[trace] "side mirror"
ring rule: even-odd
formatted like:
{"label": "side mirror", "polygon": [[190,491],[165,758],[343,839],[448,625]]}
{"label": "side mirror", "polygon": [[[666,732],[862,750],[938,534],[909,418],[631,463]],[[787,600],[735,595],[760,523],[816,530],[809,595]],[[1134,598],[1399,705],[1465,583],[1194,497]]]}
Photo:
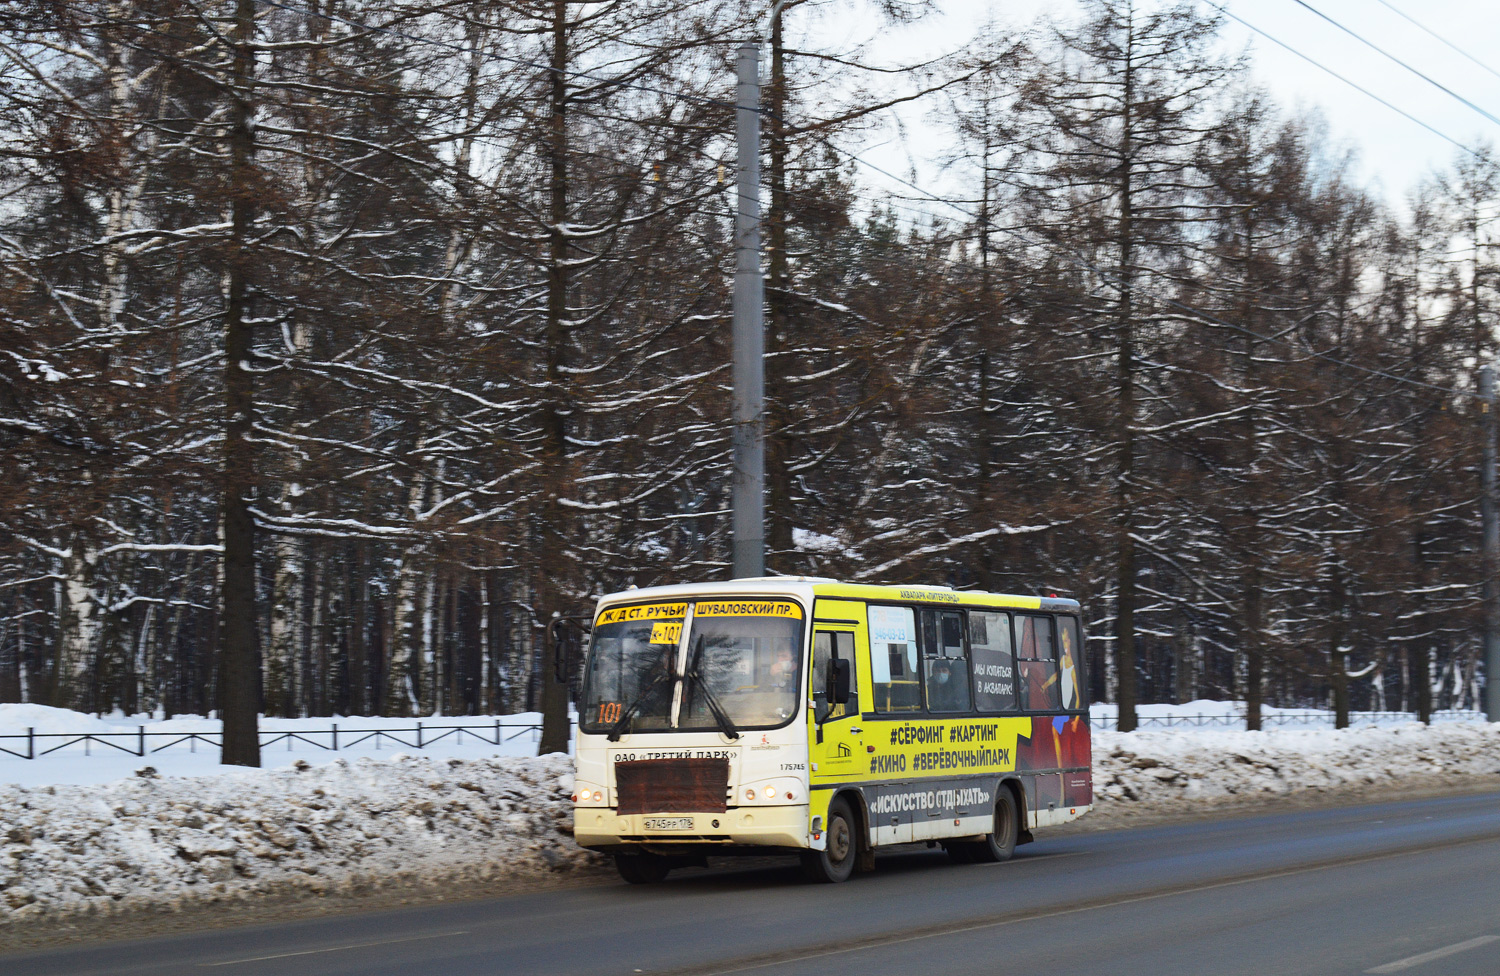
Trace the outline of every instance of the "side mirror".
{"label": "side mirror", "polygon": [[558,683],[568,683],[571,675],[581,662],[584,637],[591,632],[591,628],[576,618],[553,618],[548,627],[548,635],[551,647],[554,676]]}
{"label": "side mirror", "polygon": [[851,661],[839,658],[830,658],[827,680],[828,696],[829,705],[840,705],[847,704],[851,697]]}

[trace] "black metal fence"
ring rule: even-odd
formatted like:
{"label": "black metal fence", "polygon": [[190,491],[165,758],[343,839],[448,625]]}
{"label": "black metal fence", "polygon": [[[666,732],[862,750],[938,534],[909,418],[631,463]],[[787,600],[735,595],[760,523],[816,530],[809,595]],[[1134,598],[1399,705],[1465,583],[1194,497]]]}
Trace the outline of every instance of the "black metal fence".
{"label": "black metal fence", "polygon": [[[288,753],[300,744],[331,753],[371,743],[376,751],[386,746],[421,750],[451,738],[455,744],[463,744],[470,738],[497,748],[528,732],[540,732],[540,722],[518,723],[497,720],[487,725],[433,725],[420,722],[405,728],[375,728],[341,727],[337,722],[324,729],[260,730],[259,737],[262,750],[285,743]],[[134,731],[75,733],[46,732],[31,728],[15,733],[0,733],[0,755],[34,761],[72,746],[83,745],[85,755],[91,755],[94,746],[142,758],[169,749],[185,747],[195,753],[199,743],[217,750],[222,745],[220,732],[150,731],[143,724]],[[1243,714],[1139,715],[1137,722],[1140,729],[1164,728],[1243,729],[1245,721]],[[1335,723],[1333,713],[1269,713],[1262,716],[1262,727],[1332,728]],[[1418,721],[1415,712],[1351,712],[1350,721],[1353,726],[1389,724]],[[1432,722],[1485,722],[1485,713],[1471,710],[1445,710],[1432,713]],[[1099,716],[1090,721],[1095,730],[1114,730],[1118,725],[1114,716]]]}
{"label": "black metal fence", "polygon": [[[1137,716],[1138,729],[1185,727],[1202,728],[1243,729],[1245,725],[1244,713]],[[1334,713],[1272,713],[1262,714],[1262,728],[1282,727],[1333,728],[1335,723]],[[1384,711],[1350,712],[1350,726],[1384,725],[1419,721],[1415,712]],[[1431,722],[1481,722],[1487,719],[1483,712],[1472,710],[1444,710],[1431,713]],[[1117,718],[1112,715],[1091,718],[1091,727],[1107,731],[1117,729]]]}
{"label": "black metal fence", "polygon": [[[467,737],[498,747],[529,731],[540,731],[540,723],[512,723],[495,720],[492,725],[434,725],[417,722],[411,728],[342,728],[334,722],[327,729],[261,730],[259,736],[262,750],[284,742],[289,753],[299,743],[322,750],[336,752],[369,743],[377,750],[387,743],[396,748],[424,749],[453,737],[455,744],[464,744]],[[221,734],[216,732],[152,731],[139,725],[135,731],[72,733],[44,732],[29,726],[24,733],[0,733],[0,754],[27,760],[36,760],[71,746],[83,744],[85,755],[91,755],[94,745],[142,758],[171,748],[185,746],[194,753],[199,742],[218,750],[221,746]]]}

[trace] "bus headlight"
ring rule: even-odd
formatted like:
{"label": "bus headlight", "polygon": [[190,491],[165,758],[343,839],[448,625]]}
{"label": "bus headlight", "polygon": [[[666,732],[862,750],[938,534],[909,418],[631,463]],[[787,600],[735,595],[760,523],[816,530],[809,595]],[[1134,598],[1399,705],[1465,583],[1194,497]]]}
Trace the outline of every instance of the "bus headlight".
{"label": "bus headlight", "polygon": [[745,796],[747,801],[753,801],[756,797],[755,789],[751,788],[746,790]]}
{"label": "bus headlight", "polygon": [[765,797],[768,799],[773,799],[776,797],[777,791],[776,787],[768,785],[764,790]]}

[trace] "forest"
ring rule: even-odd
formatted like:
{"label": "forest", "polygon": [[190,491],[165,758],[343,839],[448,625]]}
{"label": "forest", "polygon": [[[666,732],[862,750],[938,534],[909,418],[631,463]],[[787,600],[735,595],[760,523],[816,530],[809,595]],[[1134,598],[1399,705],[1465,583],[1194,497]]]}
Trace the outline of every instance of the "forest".
{"label": "forest", "polygon": [[[1274,102],[1210,5],[1089,0],[1048,20],[959,39],[943,57],[904,65],[817,44],[816,18],[859,17],[866,37],[889,36],[933,13],[917,0],[757,3],[725,0],[10,0],[0,17],[0,699],[80,709],[224,714],[227,738],[264,715],[566,713],[569,678],[552,670],[551,622],[586,620],[597,596],[629,586],[728,578],[736,47],[762,38],[768,571],[1072,596],[1084,604],[1092,698],[1120,702],[1124,730],[1138,702],[1243,699],[1255,729],[1264,704],[1421,711],[1479,705],[1485,565],[1479,520],[1486,413],[1476,370],[1496,354],[1499,162],[1489,145],[1456,148],[1449,166],[1387,200],[1315,117]],[[898,105],[920,105],[939,180],[880,171],[860,154]]]}

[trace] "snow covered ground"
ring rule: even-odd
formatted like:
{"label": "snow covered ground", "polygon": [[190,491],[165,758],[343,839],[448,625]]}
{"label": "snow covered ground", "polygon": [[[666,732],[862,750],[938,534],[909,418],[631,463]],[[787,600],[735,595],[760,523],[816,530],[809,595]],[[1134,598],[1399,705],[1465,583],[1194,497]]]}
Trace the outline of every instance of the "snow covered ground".
{"label": "snow covered ground", "polygon": [[[221,726],[219,720],[187,715],[161,721],[150,716],[96,716],[34,704],[0,704],[0,749],[28,754],[27,729],[34,729],[37,736],[28,746],[38,754],[56,749],[32,761],[0,751],[0,783],[33,786],[56,784],[103,784],[129,776],[146,764],[165,775],[182,776],[232,772],[236,767],[220,766],[217,742]],[[502,716],[405,718],[347,717],[300,719],[261,718],[262,741],[283,733],[296,733],[262,748],[262,764],[268,769],[286,768],[298,761],[325,763],[334,758],[389,757],[399,752],[445,758],[477,759],[498,756],[530,756],[536,753],[541,715],[533,712]],[[103,741],[69,741],[84,734],[107,735]],[[423,727],[422,747],[417,749],[414,729],[419,722]],[[338,731],[338,751],[330,751],[335,726]],[[142,731],[147,755],[139,757]],[[389,735],[370,735],[369,730],[389,730]],[[192,739],[193,734],[210,736],[211,740]]]}
{"label": "snow covered ground", "polygon": [[[603,867],[603,860],[575,847],[570,832],[571,761],[566,756],[445,756],[404,752],[346,756],[314,751],[281,768],[224,770],[213,755],[191,775],[162,775],[158,757],[124,759],[132,771],[112,782],[59,783],[100,758],[17,760],[0,768],[54,769],[52,784],[0,785],[0,928],[29,919],[261,898],[355,894],[406,882],[425,885],[547,877]],[[1280,729],[1256,733],[1191,729],[1097,732],[1093,741],[1097,821],[1142,814],[1190,814],[1208,807],[1256,802],[1260,798],[1355,790],[1398,796],[1406,789],[1461,785],[1465,778],[1500,774],[1500,724],[1452,723],[1345,729]]]}

